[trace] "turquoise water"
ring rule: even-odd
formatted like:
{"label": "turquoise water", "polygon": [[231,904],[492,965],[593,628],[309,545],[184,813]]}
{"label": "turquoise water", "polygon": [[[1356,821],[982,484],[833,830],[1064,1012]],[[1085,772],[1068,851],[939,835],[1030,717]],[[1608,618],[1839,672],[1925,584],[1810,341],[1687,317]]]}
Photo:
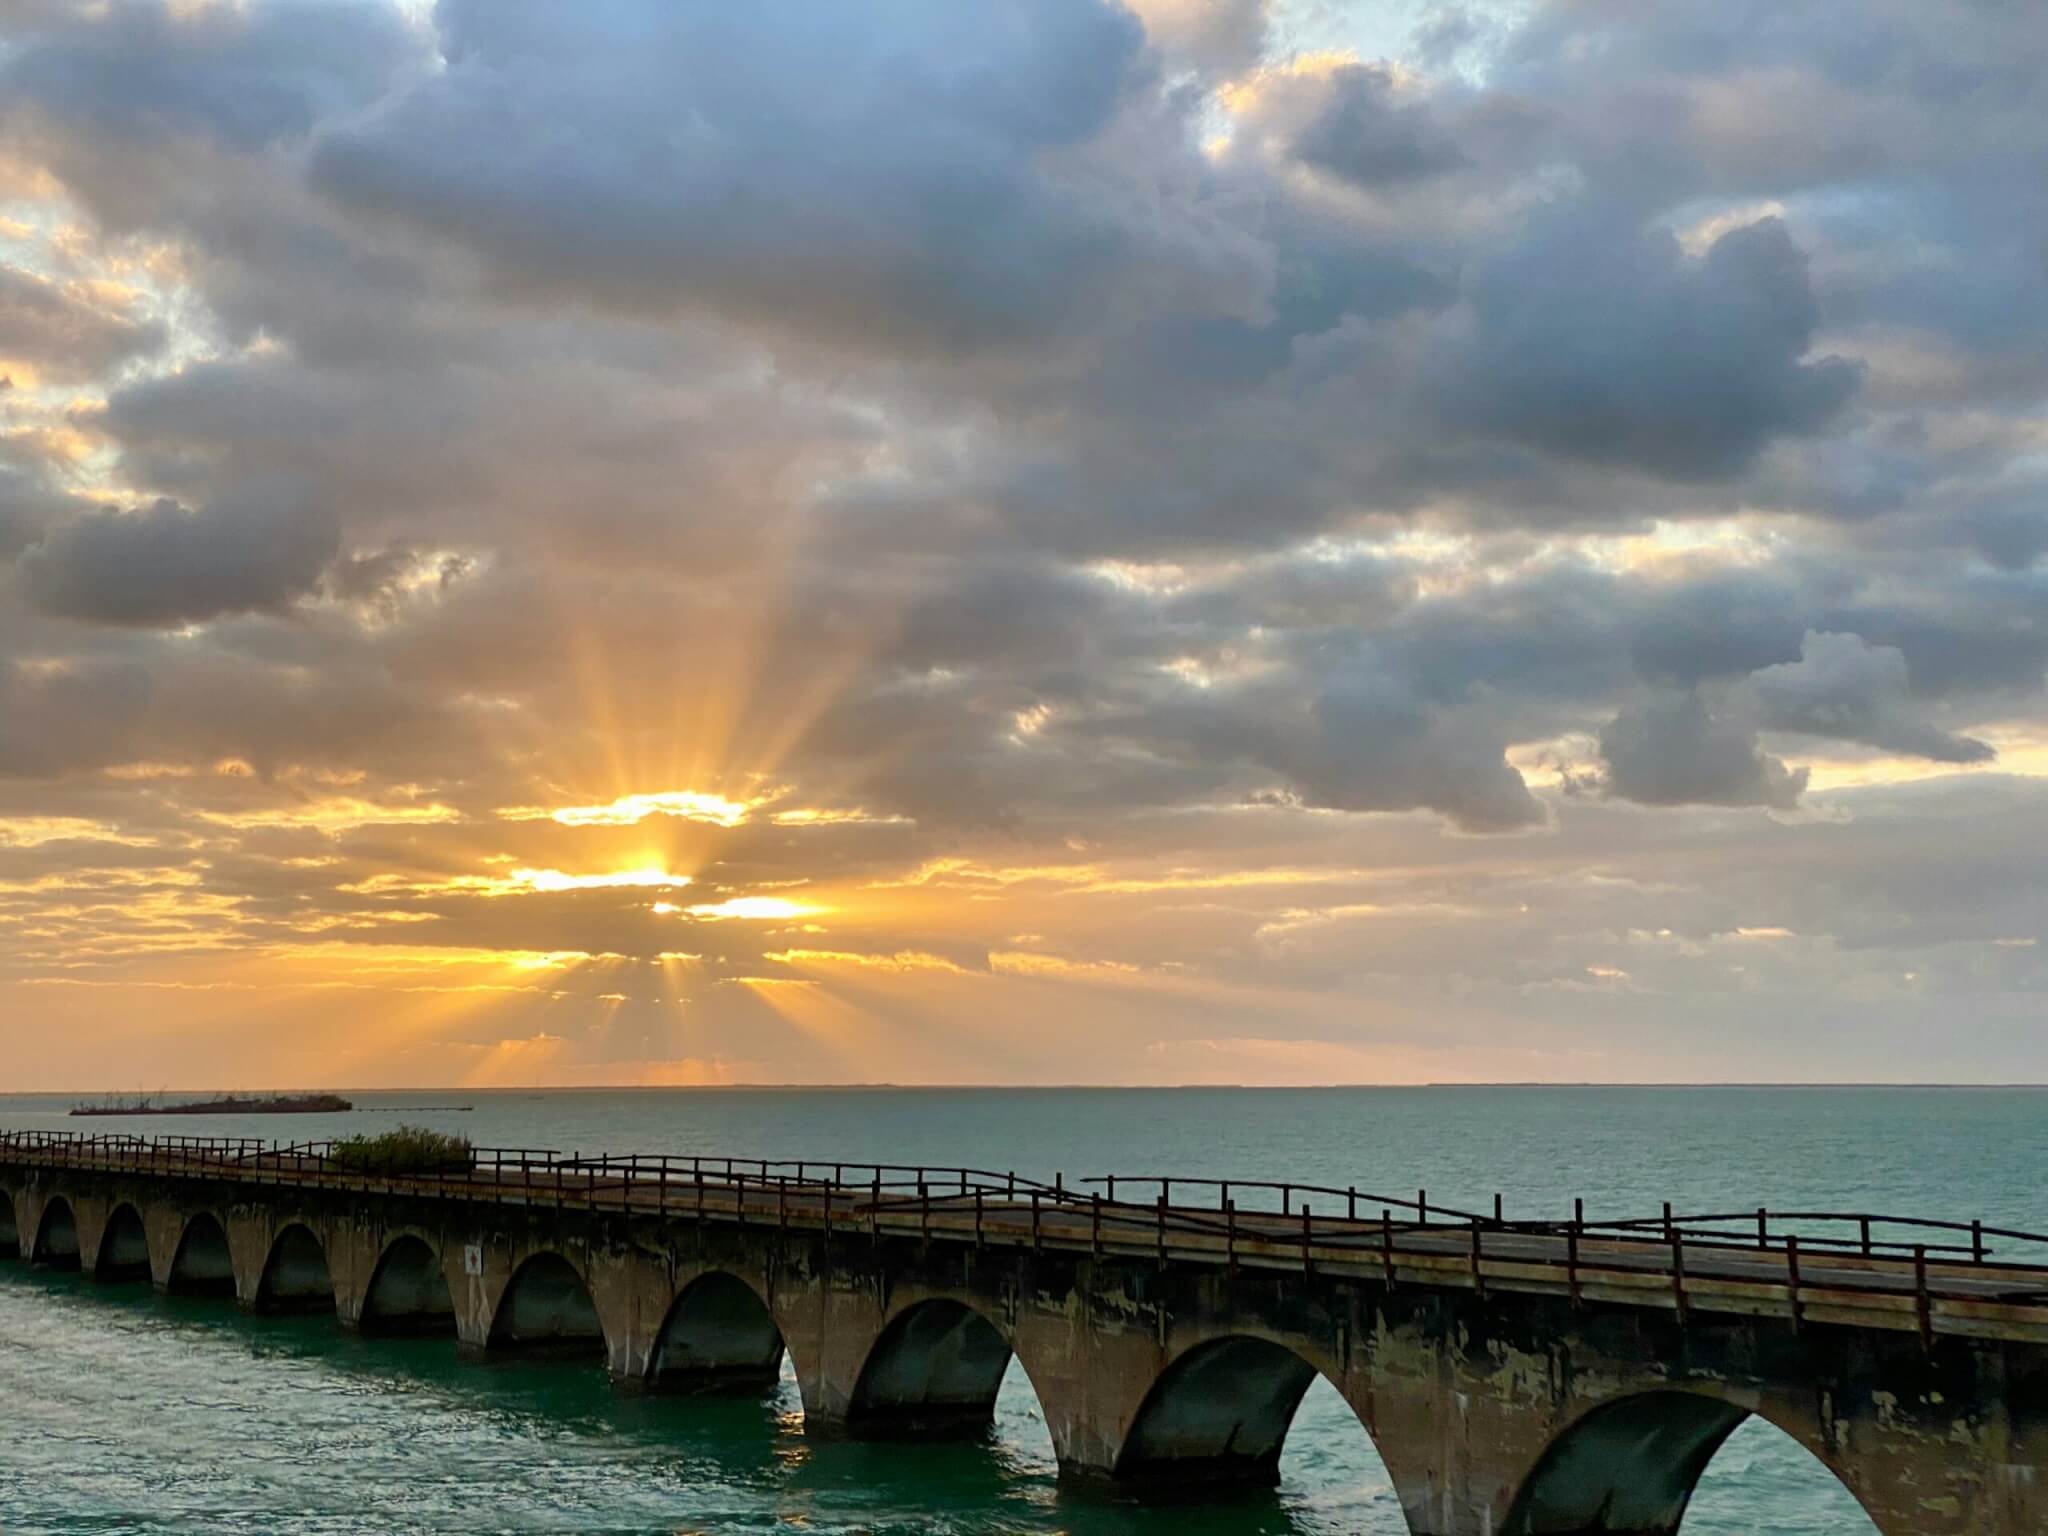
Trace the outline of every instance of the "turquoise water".
{"label": "turquoise water", "polygon": [[[1403,1517],[1361,1426],[1326,1385],[1312,1390],[1289,1437],[1280,1492],[1223,1508],[1155,1512],[1061,1492],[1031,1388],[1013,1367],[985,1446],[853,1446],[807,1440],[793,1383],[758,1403],[620,1397],[594,1367],[459,1361],[451,1343],[349,1339],[324,1320],[245,1318],[234,1309],[0,1263],[0,1529],[10,1532],[551,1533],[872,1532],[1400,1535]],[[2048,1152],[2048,1092],[2030,1090],[1452,1089],[1441,1090],[707,1091],[356,1095],[359,1106],[404,1114],[121,1122],[122,1129],[304,1138],[413,1120],[463,1130],[481,1144],[980,1165],[1072,1180],[1104,1171],[1298,1179],[1392,1191],[1428,1187],[1432,1200],[1480,1207],[1501,1191],[1510,1214],[1566,1214],[1576,1194],[1594,1217],[1680,1208],[1866,1208],[2048,1227],[2036,1190],[2021,1176]],[[1686,1522],[1687,1536],[1860,1536],[1873,1528],[1826,1472],[1774,1429],[1751,1422],[1715,1458]],[[0,1096],[0,1127],[77,1127],[51,1099]],[[472,1113],[421,1110],[462,1102]]]}

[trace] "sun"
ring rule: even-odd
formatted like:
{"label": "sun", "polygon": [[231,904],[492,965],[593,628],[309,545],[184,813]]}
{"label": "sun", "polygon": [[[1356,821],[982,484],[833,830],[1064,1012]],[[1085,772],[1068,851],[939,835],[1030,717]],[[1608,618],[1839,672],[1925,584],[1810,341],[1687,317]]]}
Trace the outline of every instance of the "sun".
{"label": "sun", "polygon": [[701,920],[739,919],[744,920],[781,920],[813,915],[827,909],[778,897],[750,896],[731,898],[721,902],[692,905],[687,910],[690,915]]}

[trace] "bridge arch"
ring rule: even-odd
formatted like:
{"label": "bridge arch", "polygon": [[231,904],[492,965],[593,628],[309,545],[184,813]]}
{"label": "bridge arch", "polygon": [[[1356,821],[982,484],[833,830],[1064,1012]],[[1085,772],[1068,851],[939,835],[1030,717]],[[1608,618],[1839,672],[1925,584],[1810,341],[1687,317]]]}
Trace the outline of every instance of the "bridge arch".
{"label": "bridge arch", "polygon": [[72,1206],[64,1196],[51,1196],[42,1207],[29,1255],[33,1264],[62,1269],[77,1269],[80,1265],[80,1248],[77,1223]]}
{"label": "bridge arch", "polygon": [[605,1335],[592,1293],[580,1271],[566,1256],[546,1250],[530,1256],[514,1271],[494,1310],[486,1347],[493,1351],[542,1352],[574,1358],[586,1356],[602,1361],[608,1352]]}
{"label": "bridge arch", "polygon": [[880,1332],[862,1364],[847,1410],[847,1429],[865,1438],[947,1439],[975,1438],[988,1433],[993,1421],[997,1395],[1014,1354],[1009,1338],[981,1312],[956,1299],[941,1297],[917,1301],[896,1315]]}
{"label": "bridge arch", "polygon": [[109,1215],[102,1232],[93,1272],[95,1278],[102,1281],[148,1280],[151,1276],[151,1263],[146,1230],[140,1213],[132,1203],[124,1202],[116,1205]]}
{"label": "bridge arch", "polygon": [[335,1303],[335,1289],[323,1242],[302,1222],[285,1225],[273,1241],[257,1286],[256,1305],[260,1310],[284,1312],[314,1312],[332,1309]]}
{"label": "bridge arch", "polygon": [[174,1295],[234,1297],[236,1287],[233,1263],[225,1229],[220,1219],[210,1212],[200,1211],[186,1221],[173,1258],[166,1289]]}
{"label": "bridge arch", "polygon": [[[1753,1418],[1771,1424],[1768,1414],[1707,1391],[1673,1387],[1629,1394],[1602,1402],[1573,1420],[1553,1439],[1518,1492],[1502,1536],[1550,1536],[1595,1531],[1625,1536],[1671,1536],[1676,1533],[1711,1462],[1736,1431]],[[1772,1424],[1780,1436],[1796,1445],[1855,1501],[1855,1492],[1831,1465],[1790,1429]]]}
{"label": "bridge arch", "polygon": [[422,1237],[405,1233],[391,1240],[380,1254],[365,1293],[359,1323],[362,1332],[379,1335],[456,1335],[455,1309],[442,1258]]}
{"label": "bridge arch", "polygon": [[14,1192],[0,1187],[0,1259],[20,1258],[21,1246]]}
{"label": "bridge arch", "polygon": [[758,1393],[772,1388],[779,1379],[786,1343],[765,1301],[749,1283],[729,1272],[709,1271],[692,1280],[676,1296],[658,1334],[648,1363],[647,1382],[664,1391]]}
{"label": "bridge arch", "polygon": [[[1326,1374],[1315,1362],[1289,1346],[1253,1334],[1230,1334],[1197,1343],[1177,1356],[1150,1387],[1132,1419],[1112,1469],[1112,1479],[1120,1485],[1179,1493],[1217,1487],[1277,1487],[1282,1453],[1305,1397]],[[1346,1402],[1346,1415],[1356,1423],[1376,1461],[1379,1449],[1370,1430]]]}

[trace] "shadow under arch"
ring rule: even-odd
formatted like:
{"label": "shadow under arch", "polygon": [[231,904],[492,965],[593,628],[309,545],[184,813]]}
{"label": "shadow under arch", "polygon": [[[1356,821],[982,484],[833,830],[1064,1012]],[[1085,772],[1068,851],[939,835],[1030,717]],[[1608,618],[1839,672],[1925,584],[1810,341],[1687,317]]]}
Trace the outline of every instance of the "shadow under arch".
{"label": "shadow under arch", "polygon": [[80,1247],[75,1215],[69,1202],[63,1196],[53,1196],[44,1205],[31,1246],[30,1259],[33,1265],[62,1269],[77,1269],[80,1265]]}
{"label": "shadow under arch", "polygon": [[494,1353],[542,1353],[569,1358],[604,1359],[606,1344],[601,1321],[590,1291],[580,1273],[567,1259],[553,1252],[540,1252],[525,1260],[515,1271],[497,1307],[489,1331],[487,1348]]}
{"label": "shadow under arch", "polygon": [[309,1228],[297,1222],[285,1226],[274,1239],[259,1282],[255,1304],[259,1310],[271,1312],[317,1312],[331,1309],[335,1303],[335,1289],[323,1244]]}
{"label": "shadow under arch", "polygon": [[231,1297],[236,1293],[233,1266],[225,1231],[219,1219],[208,1212],[198,1212],[187,1221],[172,1263],[167,1289],[173,1295]]}
{"label": "shadow under arch", "polygon": [[0,1187],[0,1259],[14,1259],[21,1257],[21,1246],[14,1192]]}
{"label": "shadow under arch", "polygon": [[733,1274],[714,1270],[695,1278],[676,1296],[663,1323],[649,1361],[646,1384],[658,1391],[758,1395],[773,1389],[778,1382],[786,1344],[765,1302],[749,1284]]}
{"label": "shadow under arch", "polygon": [[[1202,1342],[1176,1358],[1152,1385],[1133,1420],[1111,1474],[1119,1487],[1139,1488],[1156,1497],[1199,1497],[1224,1488],[1273,1488],[1279,1484],[1282,1450],[1306,1394],[1322,1375],[1312,1362],[1284,1345],[1251,1335],[1232,1335]],[[1377,1460],[1379,1451],[1368,1428],[1346,1402],[1345,1410]]]}
{"label": "shadow under arch", "polygon": [[847,1431],[867,1439],[974,1439],[990,1433],[997,1396],[1014,1354],[1008,1341],[992,1322],[965,1303],[945,1297],[916,1302],[884,1327],[864,1361],[847,1411]]}
{"label": "shadow under arch", "polygon": [[125,1202],[117,1205],[109,1215],[102,1235],[94,1267],[94,1278],[103,1281],[133,1281],[150,1279],[151,1269],[146,1232],[139,1212],[133,1204]]}
{"label": "shadow under arch", "polygon": [[393,1239],[380,1255],[367,1288],[358,1326],[362,1332],[376,1336],[455,1336],[457,1328],[452,1297],[440,1256],[421,1238],[408,1234]]}
{"label": "shadow under arch", "polygon": [[[1674,1389],[1659,1389],[1606,1402],[1572,1422],[1553,1440],[1518,1494],[1501,1536],[1572,1536],[1586,1532],[1623,1533],[1633,1536],[1675,1536],[1710,1463],[1734,1433],[1753,1417],[1770,1422],[1746,1408],[1706,1394]],[[1778,1428],[1776,1433],[1795,1447],[1854,1503],[1854,1493],[1796,1437]]]}

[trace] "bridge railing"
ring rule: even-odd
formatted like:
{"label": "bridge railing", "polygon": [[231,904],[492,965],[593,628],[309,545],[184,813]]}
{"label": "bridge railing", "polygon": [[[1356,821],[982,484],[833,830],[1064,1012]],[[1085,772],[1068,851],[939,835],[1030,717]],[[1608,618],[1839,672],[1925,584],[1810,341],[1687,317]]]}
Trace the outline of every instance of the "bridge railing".
{"label": "bridge railing", "polygon": [[1296,1181],[1281,1182],[1251,1179],[1218,1179],[1150,1174],[1110,1174],[1081,1180],[1083,1186],[1102,1188],[1105,1200],[1118,1201],[1120,1190],[1125,1199],[1147,1206],[1162,1198],[1169,1207],[1212,1202],[1217,1211],[1234,1204],[1245,1213],[1273,1211],[1290,1218],[1305,1208],[1322,1217],[1352,1221],[1375,1219],[1380,1210],[1406,1212],[1420,1224],[1432,1219],[1462,1226],[1478,1220],[1504,1227],[1498,1204],[1491,1218],[1440,1202],[1432,1203],[1425,1188],[1412,1197],[1375,1193],[1352,1186],[1341,1187]]}
{"label": "bridge railing", "polygon": [[[930,1191],[934,1198],[982,1193],[1020,1197],[1035,1188],[1052,1195],[1058,1188],[1009,1171],[819,1159],[767,1159],[718,1154],[608,1154],[588,1156],[546,1148],[472,1147],[463,1163],[419,1176],[436,1189],[476,1188],[502,1191],[509,1183],[561,1194],[652,1194],[700,1183],[708,1187],[786,1187],[794,1194],[815,1196],[828,1189],[850,1196]],[[0,1132],[0,1150],[54,1156],[76,1165],[135,1167],[163,1171],[362,1178],[365,1172],[337,1153],[334,1140],[282,1142],[240,1137],[158,1136],[35,1130]]]}
{"label": "bridge railing", "polygon": [[1610,1221],[1596,1225],[1623,1235],[1682,1229],[1688,1241],[1737,1248],[1771,1248],[1795,1233],[1803,1245],[1847,1254],[1896,1255],[1922,1249],[1931,1254],[1968,1254],[1973,1262],[1985,1262],[1994,1252],[1992,1241],[2048,1251],[2048,1235],[1982,1222],[1857,1212],[1779,1210],[1762,1207],[1739,1212],[1677,1215]]}
{"label": "bridge railing", "polygon": [[1495,1194],[1490,1212],[1476,1212],[1431,1200],[1425,1188],[1411,1198],[1314,1183],[1118,1174],[1082,1179],[1083,1186],[1100,1187],[1112,1203],[1120,1194],[1143,1207],[1149,1193],[1178,1210],[1200,1201],[1220,1210],[1236,1205],[1242,1215],[1274,1211],[1286,1218],[1310,1211],[1318,1221],[1373,1221],[1375,1212],[1397,1213],[1416,1228],[1445,1223],[1492,1232],[1650,1240],[1668,1244],[1675,1239],[1698,1247],[1782,1252],[1791,1239],[1811,1251],[1909,1259],[1915,1252],[1985,1264],[1994,1257],[1993,1240],[2035,1250],[2032,1263],[2048,1257],[2048,1234],[1970,1221],[1860,1212],[1776,1210],[1761,1206],[1740,1211],[1678,1214],[1668,1202],[1659,1215],[1589,1220],[1579,1199],[1570,1218],[1508,1218],[1501,1195]]}
{"label": "bridge railing", "polygon": [[1034,1244],[1048,1222],[1062,1223],[1070,1236],[1084,1221],[1094,1243],[1131,1243],[1136,1232],[1163,1256],[1177,1238],[1238,1252],[1238,1245],[1296,1244],[1307,1264],[1309,1251],[1390,1255],[1396,1241],[1468,1247],[1476,1273],[1484,1257],[1529,1257],[1529,1240],[1562,1239],[1577,1265],[1582,1243],[1592,1266],[1603,1244],[1659,1251],[1681,1272],[1686,1250],[1774,1254],[1796,1278],[1800,1256],[2005,1269],[2029,1267],[1993,1250],[1993,1242],[2034,1250],[2032,1268],[2048,1257],[2048,1235],[1972,1222],[1863,1213],[1755,1210],[1677,1214],[1668,1203],[1659,1216],[1588,1220],[1581,1200],[1568,1220],[1508,1218],[1497,1194],[1491,1212],[1474,1212],[1431,1201],[1425,1189],[1412,1198],[1312,1183],[1121,1174],[1047,1183],[1008,1171],[816,1159],[769,1159],[706,1154],[568,1155],[542,1148],[476,1148],[468,1165],[398,1177],[365,1173],[336,1158],[332,1141],[279,1142],[240,1137],[158,1136],[60,1131],[0,1131],[0,1153],[93,1168],[390,1193],[700,1216],[729,1212],[744,1221],[760,1206],[781,1222],[866,1218],[874,1229],[915,1216],[918,1231],[971,1219],[975,1236],[1028,1218]]}
{"label": "bridge railing", "polygon": [[586,1158],[573,1153],[558,1165],[569,1168],[595,1168],[601,1173],[643,1179],[722,1177],[728,1181],[741,1175],[759,1181],[786,1177],[804,1186],[828,1185],[841,1190],[881,1187],[885,1190],[914,1188],[920,1185],[965,1195],[978,1188],[1024,1194],[1035,1188],[1050,1193],[1062,1186],[1058,1177],[1050,1184],[1015,1173],[964,1166],[909,1165],[838,1159],[767,1159],[717,1154],[609,1154]]}
{"label": "bridge railing", "polygon": [[191,1153],[225,1160],[257,1154],[274,1145],[255,1138],[170,1135],[143,1137],[125,1133],[88,1133],[69,1131],[26,1130],[0,1132],[0,1147],[18,1150],[132,1151],[146,1153],[154,1149]]}

